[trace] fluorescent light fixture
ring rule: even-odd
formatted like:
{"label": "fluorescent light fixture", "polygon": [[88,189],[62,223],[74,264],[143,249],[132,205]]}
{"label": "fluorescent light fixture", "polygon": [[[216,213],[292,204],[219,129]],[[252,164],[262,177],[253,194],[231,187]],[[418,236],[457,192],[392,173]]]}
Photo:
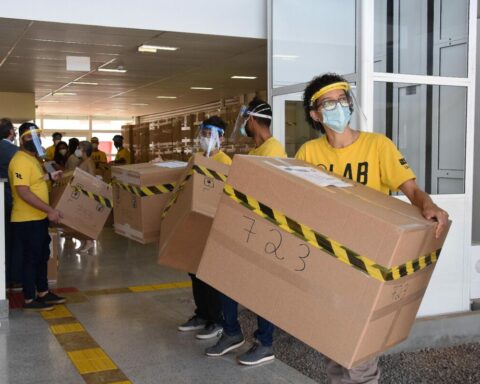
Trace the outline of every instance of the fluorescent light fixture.
{"label": "fluorescent light fixture", "polygon": [[213,90],[213,88],[209,87],[190,87],[191,90]]}
{"label": "fluorescent light fixture", "polygon": [[51,94],[53,95],[51,96],[73,96],[77,95],[77,93],[69,92],[55,92]]}
{"label": "fluorescent light fixture", "polygon": [[258,78],[255,76],[247,76],[235,75],[230,77],[232,78],[230,79],[243,79],[252,80]]}
{"label": "fluorescent light fixture", "polygon": [[298,55],[282,54],[275,54],[274,53],[273,58],[285,59],[286,60],[294,60],[298,58],[299,57]]}
{"label": "fluorescent light fixture", "polygon": [[98,71],[101,72],[105,72],[122,73],[126,73],[127,71],[126,69],[108,68],[98,68]]}
{"label": "fluorescent light fixture", "polygon": [[175,99],[178,97],[174,96],[156,96],[156,98],[161,99]]}
{"label": "fluorescent light fixture", "polygon": [[141,52],[155,53],[159,50],[170,51],[175,51],[179,49],[176,47],[162,46],[150,45],[144,44],[138,47],[138,51]]}
{"label": "fluorescent light fixture", "polygon": [[133,103],[130,105],[135,106],[147,106],[150,104],[144,103]]}
{"label": "fluorescent light fixture", "polygon": [[59,103],[59,101],[57,100],[41,100],[38,102],[45,103]]}
{"label": "fluorescent light fixture", "polygon": [[70,84],[79,85],[89,85],[96,86],[99,84],[96,82],[88,82],[78,81],[74,81]]}

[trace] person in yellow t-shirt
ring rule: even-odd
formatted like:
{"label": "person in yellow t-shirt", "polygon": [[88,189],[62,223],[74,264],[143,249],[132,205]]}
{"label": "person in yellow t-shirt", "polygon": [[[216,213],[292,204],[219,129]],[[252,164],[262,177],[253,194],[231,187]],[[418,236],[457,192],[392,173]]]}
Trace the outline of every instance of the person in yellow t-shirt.
{"label": "person in yellow t-shirt", "polygon": [[[192,291],[194,300],[196,307],[194,315],[186,322],[178,326],[178,330],[184,332],[189,331],[200,330],[196,336],[197,339],[204,340],[214,338],[222,332],[222,316],[220,298],[219,292],[215,289],[197,278],[195,274],[189,274],[192,281]],[[223,140],[226,127],[226,123],[218,116],[212,116],[204,121],[200,127],[198,134],[199,143],[205,157],[226,165],[231,165],[232,159],[220,149]]]}
{"label": "person in yellow t-shirt", "polygon": [[112,163],[119,165],[126,164],[131,164],[131,155],[129,151],[125,148],[123,146],[124,139],[123,136],[119,135],[115,135],[112,140],[114,144],[114,145],[117,149],[117,153],[115,159]]}
{"label": "person in yellow t-shirt", "polygon": [[[237,130],[241,135],[252,137],[255,143],[256,148],[249,153],[251,155],[286,158],[287,156],[284,149],[280,143],[273,137],[270,131],[270,127],[272,120],[272,111],[269,104],[259,99],[255,98],[250,102],[248,106],[241,109],[234,131],[234,136]],[[222,335],[216,344],[206,349],[205,354],[212,357],[222,356],[227,353],[240,347],[245,343],[245,339],[238,321],[238,303],[225,295],[221,294],[221,305],[224,319],[222,324],[223,326],[223,331]],[[273,343],[273,337],[274,325],[257,315],[257,321],[258,327],[254,334],[257,341],[254,344],[247,352],[239,356],[237,360],[240,364],[252,366],[275,359],[272,345]]]}
{"label": "person in yellow t-shirt", "polygon": [[60,132],[56,132],[52,134],[53,145],[49,146],[45,151],[45,161],[52,161],[54,160],[55,150],[56,145],[62,140],[62,135]]}
{"label": "person in yellow t-shirt", "polygon": [[100,150],[99,147],[99,140],[96,136],[91,138],[92,151],[91,158],[94,162],[96,167],[99,168],[100,163],[101,164],[107,164],[107,160],[106,153]]}
{"label": "person in yellow t-shirt", "polygon": [[16,153],[9,164],[9,179],[12,191],[13,201],[13,207],[11,217],[15,241],[21,245],[21,253],[23,276],[22,280],[25,303],[24,310],[40,311],[53,309],[52,304],[64,303],[65,299],[54,294],[48,290],[47,267],[50,251],[50,237],[48,232],[49,220],[56,223],[61,219],[61,213],[49,205],[49,200],[47,180],[60,180],[63,171],[53,172],[49,174],[45,173],[37,156],[43,154],[38,127],[32,123],[24,123],[19,128],[21,150]]}
{"label": "person in yellow t-shirt", "polygon": [[[307,142],[297,151],[296,158],[358,182],[386,194],[392,191],[401,190],[415,206],[419,208],[425,218],[438,221],[436,232],[438,238],[445,229],[448,222],[448,214],[432,202],[429,195],[420,189],[415,180],[415,175],[402,155],[391,140],[381,134],[362,132],[352,129],[349,124],[353,110],[353,100],[348,82],[339,75],[329,73],[313,79],[305,89],[303,101],[306,119],[312,127],[325,134],[319,138]],[[368,383],[378,383],[380,372],[378,368],[378,358],[371,359],[351,369],[345,368],[331,359],[326,358],[328,376],[331,382]]]}

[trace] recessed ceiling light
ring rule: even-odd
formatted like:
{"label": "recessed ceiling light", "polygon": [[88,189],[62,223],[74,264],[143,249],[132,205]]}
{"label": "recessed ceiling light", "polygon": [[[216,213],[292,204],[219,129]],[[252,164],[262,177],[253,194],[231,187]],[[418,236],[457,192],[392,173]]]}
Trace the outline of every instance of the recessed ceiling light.
{"label": "recessed ceiling light", "polygon": [[73,96],[77,95],[77,93],[69,92],[56,92],[51,94],[53,95],[51,96]]}
{"label": "recessed ceiling light", "polygon": [[156,96],[156,98],[161,99],[175,99],[178,97],[174,96]]}
{"label": "recessed ceiling light", "polygon": [[170,51],[175,51],[179,49],[176,47],[163,46],[149,45],[144,44],[138,47],[138,51],[141,52],[155,53],[159,50]]}
{"label": "recessed ceiling light", "polygon": [[75,81],[70,84],[79,85],[89,85],[96,86],[99,84],[96,82],[87,82],[79,81]]}
{"label": "recessed ceiling light", "polygon": [[235,75],[230,77],[232,78],[230,79],[248,79],[252,80],[258,78],[255,76],[247,76]]}
{"label": "recessed ceiling light", "polygon": [[213,90],[213,88],[209,87],[190,87],[191,90]]}
{"label": "recessed ceiling light", "polygon": [[147,106],[150,104],[144,103],[133,103],[130,105],[135,106]]}
{"label": "recessed ceiling light", "polygon": [[273,58],[285,59],[286,60],[294,60],[298,58],[299,57],[298,55],[282,54],[275,54],[274,53]]}
{"label": "recessed ceiling light", "polygon": [[101,72],[107,72],[122,73],[126,73],[127,71],[126,69],[110,68],[98,68],[98,71]]}

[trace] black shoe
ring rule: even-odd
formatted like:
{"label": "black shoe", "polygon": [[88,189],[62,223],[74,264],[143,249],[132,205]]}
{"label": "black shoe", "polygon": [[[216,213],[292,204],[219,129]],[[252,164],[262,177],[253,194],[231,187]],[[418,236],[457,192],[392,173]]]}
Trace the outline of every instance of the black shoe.
{"label": "black shoe", "polygon": [[37,299],[37,300],[46,304],[62,304],[66,302],[66,299],[55,294],[49,291],[46,295],[42,297],[38,296]]}
{"label": "black shoe", "polygon": [[222,326],[215,323],[211,323],[207,325],[206,325],[204,329],[197,333],[196,338],[200,340],[205,340],[213,338],[221,335],[223,331],[223,330]]}
{"label": "black shoe", "polygon": [[238,363],[245,365],[256,365],[265,362],[273,360],[275,358],[272,346],[268,347],[264,346],[257,342],[246,352],[242,355],[238,357]]}
{"label": "black shoe", "polygon": [[51,305],[41,301],[35,300],[34,300],[29,303],[25,303],[23,306],[23,310],[26,311],[49,311],[54,309],[55,308]]}
{"label": "black shoe", "polygon": [[206,325],[207,321],[203,319],[196,315],[192,317],[189,320],[183,324],[179,325],[177,328],[178,330],[183,332],[190,331],[199,330],[203,329]]}
{"label": "black shoe", "polygon": [[206,349],[205,352],[207,356],[215,357],[222,356],[227,353],[242,346],[245,342],[243,334],[241,334],[234,336],[229,336],[224,332],[221,337],[215,345]]}

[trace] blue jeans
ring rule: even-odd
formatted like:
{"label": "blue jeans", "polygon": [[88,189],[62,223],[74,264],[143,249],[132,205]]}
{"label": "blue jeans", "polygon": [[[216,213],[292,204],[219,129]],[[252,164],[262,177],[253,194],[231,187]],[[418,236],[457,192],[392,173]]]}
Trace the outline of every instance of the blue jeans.
{"label": "blue jeans", "polygon": [[[221,305],[224,319],[222,324],[224,332],[229,336],[234,336],[242,334],[242,330],[238,321],[238,303],[221,293]],[[262,345],[268,347],[272,346],[273,340],[274,325],[261,317],[257,316],[258,329],[255,331],[254,336]]]}

